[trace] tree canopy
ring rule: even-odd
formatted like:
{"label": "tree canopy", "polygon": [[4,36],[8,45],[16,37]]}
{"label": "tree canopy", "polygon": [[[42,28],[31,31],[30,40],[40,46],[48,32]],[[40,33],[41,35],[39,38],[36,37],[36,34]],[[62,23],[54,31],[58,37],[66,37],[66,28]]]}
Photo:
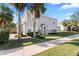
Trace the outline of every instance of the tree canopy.
{"label": "tree canopy", "polygon": [[3,4],[0,4],[0,9],[1,7],[0,12],[0,23],[4,23],[5,24],[1,24],[4,28],[4,26],[7,27],[11,22],[12,24],[13,18],[13,11],[8,7]]}

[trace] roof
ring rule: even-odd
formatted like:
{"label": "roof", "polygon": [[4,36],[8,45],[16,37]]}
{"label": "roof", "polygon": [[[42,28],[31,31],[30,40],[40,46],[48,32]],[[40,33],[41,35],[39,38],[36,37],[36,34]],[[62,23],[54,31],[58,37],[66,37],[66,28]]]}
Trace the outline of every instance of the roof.
{"label": "roof", "polygon": [[[45,16],[41,15],[43,16],[39,16],[42,17],[49,18],[54,20],[58,20],[56,19],[51,17]],[[28,11],[25,13],[24,14],[22,17],[26,16],[27,12],[30,12]]]}
{"label": "roof", "polygon": [[49,18],[54,20],[58,20],[56,19],[51,17],[45,16],[40,16],[42,17]]}

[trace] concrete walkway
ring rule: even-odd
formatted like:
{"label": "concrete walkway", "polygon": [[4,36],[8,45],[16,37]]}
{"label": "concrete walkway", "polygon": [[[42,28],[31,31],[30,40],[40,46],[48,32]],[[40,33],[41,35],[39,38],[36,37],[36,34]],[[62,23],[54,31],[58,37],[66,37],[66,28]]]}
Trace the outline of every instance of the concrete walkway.
{"label": "concrete walkway", "polygon": [[0,50],[0,56],[30,56],[40,52],[42,52],[48,49],[56,46],[65,42],[67,42],[74,39],[78,38],[79,40],[79,34],[75,34],[75,35],[70,36],[59,39],[55,40],[53,40],[45,42],[32,45],[18,48],[11,49],[5,50]]}

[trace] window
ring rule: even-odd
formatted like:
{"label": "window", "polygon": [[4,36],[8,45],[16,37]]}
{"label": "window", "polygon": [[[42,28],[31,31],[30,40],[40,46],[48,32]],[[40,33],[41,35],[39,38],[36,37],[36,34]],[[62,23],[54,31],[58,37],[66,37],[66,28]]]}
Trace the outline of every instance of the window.
{"label": "window", "polygon": [[53,25],[55,23],[53,20]]}
{"label": "window", "polygon": [[58,30],[53,30],[53,33],[56,33],[57,31]]}
{"label": "window", "polygon": [[28,29],[28,32],[31,32],[31,29]]}

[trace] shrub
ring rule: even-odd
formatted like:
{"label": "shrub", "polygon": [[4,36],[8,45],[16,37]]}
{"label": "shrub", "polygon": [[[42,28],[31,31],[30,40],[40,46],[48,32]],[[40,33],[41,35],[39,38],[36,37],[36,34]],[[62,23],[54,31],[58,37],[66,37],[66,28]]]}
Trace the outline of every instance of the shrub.
{"label": "shrub", "polygon": [[33,37],[33,32],[27,32],[27,36],[29,36]]}
{"label": "shrub", "polygon": [[[27,32],[27,36],[29,36],[33,37],[33,32]],[[38,32],[35,33],[38,34]]]}
{"label": "shrub", "polygon": [[0,43],[3,43],[8,41],[9,37],[9,31],[5,31],[7,30],[4,31],[0,31]]}
{"label": "shrub", "polygon": [[36,38],[41,39],[45,39],[45,37],[41,35],[36,35]]}
{"label": "shrub", "polygon": [[25,36],[22,32],[21,35],[22,37],[26,37],[26,34]]}

